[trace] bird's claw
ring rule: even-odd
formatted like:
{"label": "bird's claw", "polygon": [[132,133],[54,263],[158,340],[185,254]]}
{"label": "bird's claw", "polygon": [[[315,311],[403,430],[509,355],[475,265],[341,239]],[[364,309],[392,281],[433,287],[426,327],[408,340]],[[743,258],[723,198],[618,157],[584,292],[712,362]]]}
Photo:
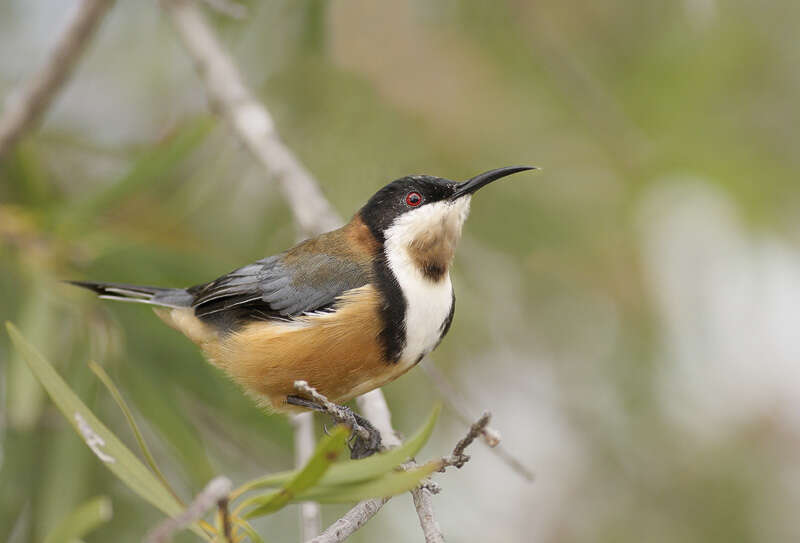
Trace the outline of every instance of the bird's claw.
{"label": "bird's claw", "polygon": [[[351,433],[347,441],[351,454],[351,459],[358,459],[367,457],[382,450],[382,442],[380,433],[367,419],[359,415],[349,408],[344,406],[339,406],[328,402],[329,407],[308,399],[299,396],[291,395],[286,398],[288,404],[325,413],[331,416],[336,422],[348,425],[351,429]],[[327,426],[323,430],[328,434]]]}
{"label": "bird's claw", "polygon": [[[368,457],[382,449],[382,442],[380,432],[365,418],[351,411],[356,424],[352,428],[352,432],[347,444],[351,453],[351,459],[358,459]],[[366,437],[361,437],[364,432],[368,433]]]}

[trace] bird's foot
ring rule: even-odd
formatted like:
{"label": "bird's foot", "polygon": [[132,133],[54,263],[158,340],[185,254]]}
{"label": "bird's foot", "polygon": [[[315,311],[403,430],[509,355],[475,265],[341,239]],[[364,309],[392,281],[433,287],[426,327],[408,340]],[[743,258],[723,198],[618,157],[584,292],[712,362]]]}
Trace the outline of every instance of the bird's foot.
{"label": "bird's foot", "polygon": [[351,459],[358,459],[367,457],[382,450],[382,443],[379,431],[365,418],[354,412],[351,408],[327,402],[325,403],[309,400],[300,396],[290,395],[286,400],[288,404],[306,408],[328,414],[338,423],[344,424],[351,428],[352,432],[348,442],[351,455]]}
{"label": "bird's foot", "polygon": [[382,450],[382,442],[380,432],[365,418],[348,408],[343,408],[350,411],[360,429],[354,428],[348,443],[351,454],[351,459],[358,459],[367,457]]}

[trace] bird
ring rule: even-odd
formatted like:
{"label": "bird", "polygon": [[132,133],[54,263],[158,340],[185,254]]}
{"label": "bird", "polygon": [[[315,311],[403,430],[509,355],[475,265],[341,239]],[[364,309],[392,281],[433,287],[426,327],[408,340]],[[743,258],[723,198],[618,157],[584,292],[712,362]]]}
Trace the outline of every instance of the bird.
{"label": "bird", "polygon": [[[314,400],[298,394],[294,384],[301,379],[337,405],[390,382],[407,372],[438,346],[451,327],[455,309],[455,296],[449,272],[474,193],[483,187],[509,175],[537,168],[524,165],[492,169],[462,182],[428,175],[409,175],[390,182],[375,193],[344,226],[303,241],[289,249],[234,270],[214,280],[186,288],[165,288],[122,283],[67,281],[97,293],[100,298],[152,305],[159,318],[197,344],[210,363],[222,370],[269,411],[288,413],[321,408]],[[378,447],[381,438],[373,435],[366,449]],[[373,432],[374,428],[363,418],[357,417],[358,423]]]}

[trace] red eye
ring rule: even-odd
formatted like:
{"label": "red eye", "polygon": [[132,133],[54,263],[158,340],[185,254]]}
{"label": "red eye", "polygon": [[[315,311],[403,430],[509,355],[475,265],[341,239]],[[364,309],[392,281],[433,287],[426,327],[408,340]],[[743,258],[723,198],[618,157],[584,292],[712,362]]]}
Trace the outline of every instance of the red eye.
{"label": "red eye", "polygon": [[412,207],[419,206],[422,202],[422,196],[417,192],[411,192],[406,195],[406,204]]}

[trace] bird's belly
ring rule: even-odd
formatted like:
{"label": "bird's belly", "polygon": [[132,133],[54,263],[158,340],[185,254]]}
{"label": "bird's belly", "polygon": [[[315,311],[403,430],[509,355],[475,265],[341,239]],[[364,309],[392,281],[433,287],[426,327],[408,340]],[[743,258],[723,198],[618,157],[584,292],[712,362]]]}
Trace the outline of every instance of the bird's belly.
{"label": "bird's belly", "polygon": [[236,381],[270,408],[279,411],[293,411],[285,402],[286,396],[297,393],[293,385],[296,380],[304,380],[334,402],[343,402],[393,380],[409,368],[385,362],[383,346],[379,338],[382,327],[380,315],[381,297],[371,285],[345,293],[336,312],[306,316],[289,323],[270,321],[250,323],[240,330],[232,333],[220,343],[207,345],[204,349],[213,363],[223,369]]}

